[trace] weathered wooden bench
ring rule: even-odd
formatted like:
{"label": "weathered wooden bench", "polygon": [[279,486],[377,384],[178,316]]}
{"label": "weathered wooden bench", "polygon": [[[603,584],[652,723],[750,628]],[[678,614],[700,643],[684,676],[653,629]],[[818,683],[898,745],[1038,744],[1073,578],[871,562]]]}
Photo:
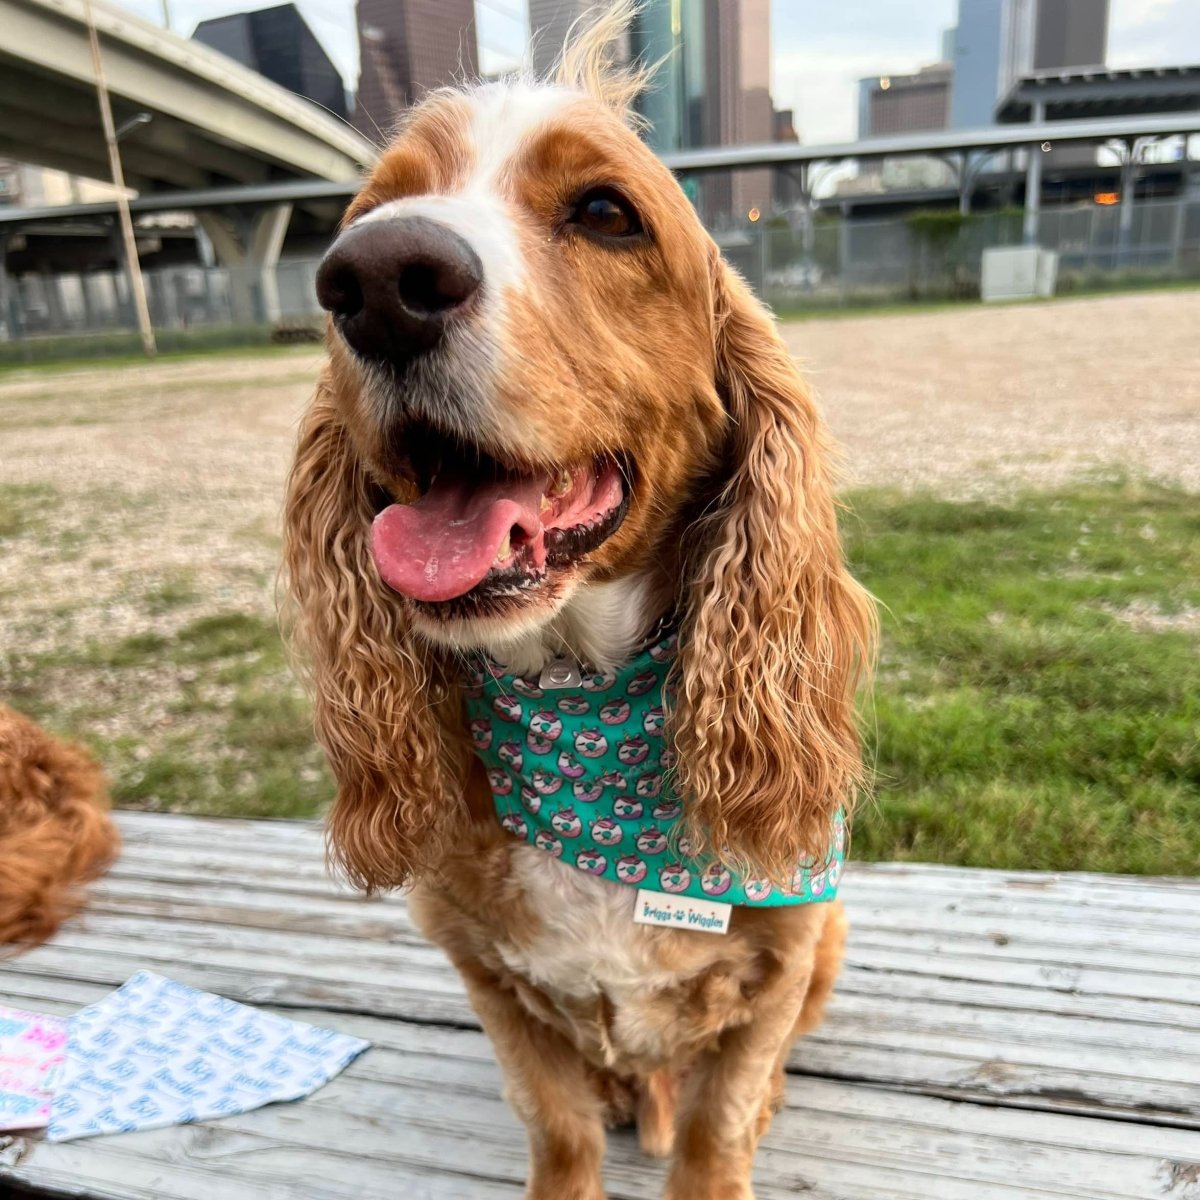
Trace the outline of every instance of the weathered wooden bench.
{"label": "weathered wooden bench", "polygon": [[[787,1102],[759,1151],[759,1200],[798,1196],[844,1200],[1008,1200],[1020,1196],[1200,1199],[1200,881],[1030,874],[911,866],[854,866],[843,888],[853,927],[846,969],[826,1024],[794,1053]],[[319,831],[312,825],[122,814],[125,853],[84,917],[47,946],[0,968],[0,1002],[64,1014],[98,998],[140,968],[373,1040],[374,1048],[310,1099],[203,1124],[53,1145],[19,1137],[0,1144],[0,1194],[153,1200],[515,1200],[522,1194],[525,1137],[502,1100],[499,1072],[451,967],[412,928],[402,899],[363,901],[327,881]],[[644,1200],[660,1195],[664,1170],[639,1154],[631,1135],[612,1137],[606,1177],[610,1197]]]}

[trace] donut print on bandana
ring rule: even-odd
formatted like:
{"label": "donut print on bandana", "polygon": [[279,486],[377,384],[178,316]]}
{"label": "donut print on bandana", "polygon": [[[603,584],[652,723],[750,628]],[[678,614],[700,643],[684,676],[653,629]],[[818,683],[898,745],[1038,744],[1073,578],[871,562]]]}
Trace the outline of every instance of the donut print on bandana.
{"label": "donut print on bandana", "polygon": [[798,864],[790,879],[778,882],[743,876],[682,834],[683,809],[672,784],[676,757],[664,711],[665,685],[677,651],[675,635],[670,633],[616,672],[587,671],[570,692],[540,687],[538,678],[514,677],[495,664],[466,678],[464,695],[471,746],[484,765],[498,819],[505,832],[576,869],[614,883],[742,906],[774,906],[829,901],[836,896],[845,850],[846,824],[840,812],[830,827],[830,850],[823,862]]}

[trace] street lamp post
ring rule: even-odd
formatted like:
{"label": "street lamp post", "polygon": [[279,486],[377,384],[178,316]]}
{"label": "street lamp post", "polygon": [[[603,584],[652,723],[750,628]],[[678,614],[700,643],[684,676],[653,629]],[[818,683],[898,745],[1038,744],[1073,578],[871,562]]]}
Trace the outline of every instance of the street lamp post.
{"label": "street lamp post", "polygon": [[117,190],[117,203],[128,278],[136,312],[143,349],[148,358],[156,355],[156,340],[151,322],[138,254],[109,97],[104,77],[99,38],[95,23],[91,0],[84,0],[84,14],[87,27],[102,126],[108,153],[112,181]]}

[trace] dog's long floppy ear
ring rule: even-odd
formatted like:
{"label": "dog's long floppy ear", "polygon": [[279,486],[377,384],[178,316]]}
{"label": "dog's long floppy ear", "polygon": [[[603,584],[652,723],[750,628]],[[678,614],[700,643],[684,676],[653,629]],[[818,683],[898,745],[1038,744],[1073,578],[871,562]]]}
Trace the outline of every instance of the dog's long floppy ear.
{"label": "dog's long floppy ear", "polygon": [[430,652],[412,637],[402,607],[380,581],[368,548],[372,521],[371,484],[332,401],[328,377],[322,383],[303,424],[284,506],[284,555],[292,632],[310,669],[316,730],[339,786],[327,826],[331,856],[352,882],[368,891],[405,885],[436,861],[444,837],[462,806],[460,779],[463,760],[450,729],[451,711],[459,696]]}
{"label": "dog's long floppy ear", "polygon": [[678,753],[677,778],[692,836],[731,863],[781,882],[809,855],[821,862],[830,844],[835,812],[852,804],[863,775],[853,696],[871,656],[875,629],[875,606],[846,569],[839,539],[832,476],[832,447],[811,395],[768,313],[714,250],[714,302],[717,384],[729,414],[728,474],[720,495],[690,534],[672,728]]}

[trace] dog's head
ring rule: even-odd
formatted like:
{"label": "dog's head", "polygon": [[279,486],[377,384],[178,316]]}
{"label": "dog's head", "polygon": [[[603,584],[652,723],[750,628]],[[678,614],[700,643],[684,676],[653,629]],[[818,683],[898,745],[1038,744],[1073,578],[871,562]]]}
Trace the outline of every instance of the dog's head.
{"label": "dog's head", "polygon": [[286,512],[289,570],[316,669],[317,723],[341,786],[332,826],[335,849],[360,882],[394,884],[434,857],[464,772],[452,658],[443,648],[501,644],[545,625],[591,585],[652,574],[683,616],[673,730],[689,817],[712,845],[780,877],[801,850],[826,844],[830,815],[851,793],[859,764],[848,697],[869,626],[868,606],[842,566],[823,433],[808,393],[766,313],[725,264],[675,180],[637,136],[626,107],[637,80],[604,67],[605,50],[631,7],[620,3],[569,49],[555,83],[505,82],[433,94],[412,112],[350,209],[318,276],[318,294],[329,315],[330,362],[303,433]]}
{"label": "dog's head", "polygon": [[331,397],[379,491],[371,548],[380,577],[400,596],[423,635],[463,646],[548,620],[583,584],[643,571],[668,552],[673,522],[702,482],[711,479],[729,421],[716,382],[715,249],[673,177],[629,128],[621,111],[573,87],[509,82],[434,95],[413,112],[354,204],[319,273],[318,294],[331,315]]}

